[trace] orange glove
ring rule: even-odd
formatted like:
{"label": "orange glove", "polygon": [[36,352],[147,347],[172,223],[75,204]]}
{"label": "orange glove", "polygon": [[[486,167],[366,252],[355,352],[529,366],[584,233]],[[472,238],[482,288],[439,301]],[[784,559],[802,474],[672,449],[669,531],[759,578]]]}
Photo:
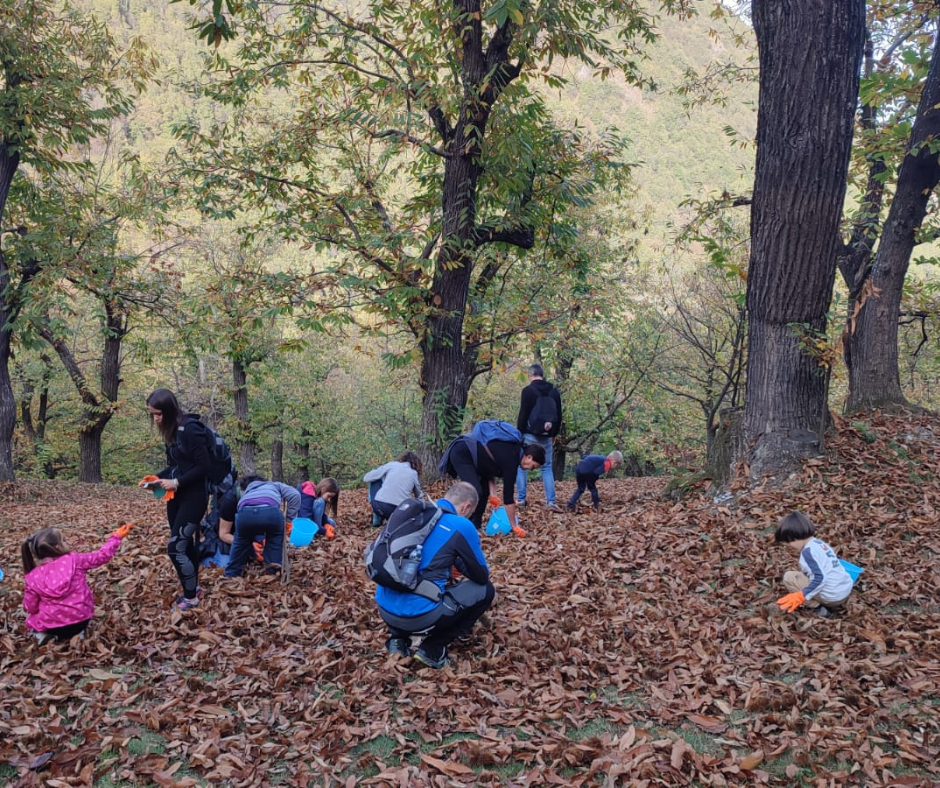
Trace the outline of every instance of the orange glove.
{"label": "orange glove", "polygon": [[175,490],[165,489],[162,496],[161,496],[165,502],[172,500],[175,496]]}
{"label": "orange glove", "polygon": [[252,543],[257,561],[262,562],[264,561],[263,553],[264,545],[264,541],[260,542],[254,541]]}
{"label": "orange glove", "polygon": [[289,541],[292,531],[293,524],[291,520],[287,520],[285,524],[285,538]]}
{"label": "orange glove", "polygon": [[122,539],[127,537],[133,525],[132,523],[128,523],[120,526],[115,530],[113,535],[115,535]]}
{"label": "orange glove", "polygon": [[490,495],[488,499],[489,505],[494,508],[498,508],[501,504],[500,499],[494,495]]}
{"label": "orange glove", "polygon": [[457,581],[463,576],[461,572],[455,566],[451,566],[451,580]]}
{"label": "orange glove", "polygon": [[139,483],[139,487],[148,487],[152,486],[154,482],[159,482],[159,477],[152,475],[148,475],[143,477]]}
{"label": "orange glove", "polygon": [[802,590],[788,594],[782,597],[777,600],[777,604],[786,612],[793,612],[802,605],[804,604],[805,598]]}
{"label": "orange glove", "polygon": [[526,531],[516,524],[511,527],[512,532],[519,538],[525,538],[527,534],[526,535]]}
{"label": "orange glove", "polygon": [[335,529],[330,523],[326,522],[323,525],[326,538],[329,539],[333,539],[335,536]]}

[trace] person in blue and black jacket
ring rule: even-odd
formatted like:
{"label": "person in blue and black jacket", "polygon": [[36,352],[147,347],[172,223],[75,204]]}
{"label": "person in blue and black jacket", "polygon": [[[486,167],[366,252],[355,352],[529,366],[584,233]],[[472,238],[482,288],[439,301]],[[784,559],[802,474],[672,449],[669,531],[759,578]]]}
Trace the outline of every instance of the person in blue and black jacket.
{"label": "person in blue and black jacket", "polygon": [[[489,569],[481,547],[478,531],[468,517],[477,507],[478,495],[473,485],[457,481],[437,504],[444,512],[424,543],[418,570],[422,578],[438,585],[442,592],[440,600],[436,602],[418,594],[401,592],[377,585],[375,597],[382,618],[388,626],[390,634],[385,646],[392,655],[411,656],[410,641],[413,634],[428,631],[413,655],[415,660],[427,666],[439,669],[451,663],[447,655],[447,646],[456,639],[468,634],[478,619],[491,605],[495,597],[495,589],[489,579]],[[453,582],[454,568],[465,578],[458,582]]]}

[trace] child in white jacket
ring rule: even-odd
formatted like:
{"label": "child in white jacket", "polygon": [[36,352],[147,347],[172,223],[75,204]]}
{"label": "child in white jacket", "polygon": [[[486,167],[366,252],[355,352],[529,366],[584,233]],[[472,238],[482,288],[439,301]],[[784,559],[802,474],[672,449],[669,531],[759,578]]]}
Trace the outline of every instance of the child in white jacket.
{"label": "child in white jacket", "polygon": [[786,544],[799,558],[800,571],[787,571],[783,577],[783,584],[790,593],[776,601],[785,612],[792,612],[802,605],[809,609],[816,609],[817,614],[823,617],[828,616],[832,610],[843,606],[853,588],[853,580],[829,545],[815,537],[815,526],[807,516],[797,511],[784,516],[775,531],[775,542]]}

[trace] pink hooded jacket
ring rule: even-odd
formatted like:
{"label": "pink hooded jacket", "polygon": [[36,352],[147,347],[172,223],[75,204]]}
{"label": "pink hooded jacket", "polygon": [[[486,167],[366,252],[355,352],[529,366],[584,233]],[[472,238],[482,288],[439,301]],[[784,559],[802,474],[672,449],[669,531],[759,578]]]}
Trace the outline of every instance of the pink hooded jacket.
{"label": "pink hooded jacket", "polygon": [[94,597],[85,575],[88,570],[104,565],[112,559],[121,543],[121,538],[113,534],[100,549],[92,553],[70,553],[40,565],[25,575],[23,607],[29,615],[26,622],[31,629],[40,632],[81,622],[91,618],[94,613]]}

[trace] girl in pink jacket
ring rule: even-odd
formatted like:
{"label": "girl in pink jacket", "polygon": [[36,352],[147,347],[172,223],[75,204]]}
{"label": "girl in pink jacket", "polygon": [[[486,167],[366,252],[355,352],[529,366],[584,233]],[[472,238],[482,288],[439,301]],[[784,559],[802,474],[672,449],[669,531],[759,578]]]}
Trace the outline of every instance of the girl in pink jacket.
{"label": "girl in pink jacket", "polygon": [[53,638],[59,641],[66,640],[84,631],[94,614],[94,596],[86,578],[86,572],[111,560],[131,526],[124,525],[117,529],[100,549],[92,553],[74,553],[69,551],[59,530],[54,528],[46,528],[24,541],[21,549],[24,568],[24,608],[29,615],[26,622],[41,645]]}

